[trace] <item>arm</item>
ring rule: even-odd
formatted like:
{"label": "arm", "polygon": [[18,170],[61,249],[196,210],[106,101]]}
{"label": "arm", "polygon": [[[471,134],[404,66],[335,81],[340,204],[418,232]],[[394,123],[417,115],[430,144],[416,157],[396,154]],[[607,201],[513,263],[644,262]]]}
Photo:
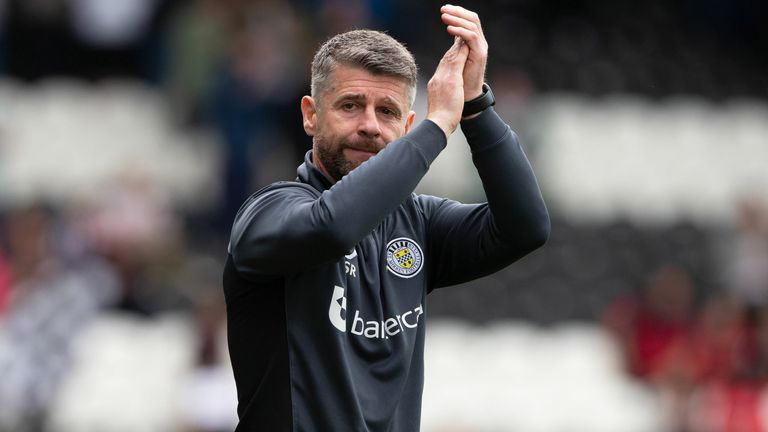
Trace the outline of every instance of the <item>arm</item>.
{"label": "arm", "polygon": [[303,187],[297,185],[278,188],[264,193],[246,205],[236,217],[230,240],[230,252],[239,271],[251,274],[273,275],[290,273],[341,257],[379,224],[384,217],[396,209],[410,194],[427,171],[429,166],[446,144],[446,136],[434,122],[425,121],[407,135],[391,143],[377,155],[344,177],[319,197]]}
{"label": "arm", "polygon": [[489,108],[474,118],[462,121],[462,128],[470,145],[473,160],[482,181],[488,202],[476,205],[466,205],[447,200],[441,201],[433,210],[430,216],[429,227],[430,249],[432,256],[432,286],[437,287],[457,284],[498,271],[544,244],[549,235],[550,225],[549,217],[534,174],[514,132],[501,120],[494,110]]}
{"label": "arm", "polygon": [[[437,287],[459,283],[497,271],[543,244],[549,235],[550,223],[535,177],[515,135],[492,109],[463,118],[462,127],[471,148],[473,160],[482,181],[489,202],[479,205],[463,205],[450,201],[444,201],[433,207],[429,221],[430,248],[433,258],[431,266],[432,286]],[[488,47],[478,15],[460,6],[446,5],[441,8],[441,19],[447,26],[448,33],[465,41],[469,49],[462,76],[466,102],[482,94]]]}

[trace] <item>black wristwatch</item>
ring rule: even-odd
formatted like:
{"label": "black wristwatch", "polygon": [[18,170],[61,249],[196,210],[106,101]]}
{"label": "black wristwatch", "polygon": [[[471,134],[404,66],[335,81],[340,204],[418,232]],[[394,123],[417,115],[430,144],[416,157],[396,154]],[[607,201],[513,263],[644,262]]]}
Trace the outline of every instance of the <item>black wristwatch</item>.
{"label": "black wristwatch", "polygon": [[462,117],[466,117],[475,114],[479,113],[491,106],[495,105],[495,98],[488,84],[484,83],[482,87],[483,94],[471,100],[465,102],[462,113]]}

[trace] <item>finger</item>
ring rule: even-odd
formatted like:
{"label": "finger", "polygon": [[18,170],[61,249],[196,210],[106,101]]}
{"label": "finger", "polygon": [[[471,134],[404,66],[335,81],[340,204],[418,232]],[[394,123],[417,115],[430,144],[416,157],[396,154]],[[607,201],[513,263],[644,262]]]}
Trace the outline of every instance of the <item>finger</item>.
{"label": "finger", "polygon": [[[450,6],[446,5],[442,9],[441,19],[449,28],[448,32],[454,36],[459,35],[470,44],[470,49],[477,53],[484,54],[487,52],[487,43],[478,19],[474,21],[468,18],[476,18],[477,14],[457,6]],[[462,32],[449,27],[454,27],[463,28],[470,32]],[[462,15],[455,14],[460,12]]]}
{"label": "finger", "polygon": [[471,21],[456,15],[454,15],[447,13],[443,13],[441,16],[441,20],[447,25],[451,25],[465,28],[469,30],[475,31],[482,34],[482,31],[477,23]]}
{"label": "finger", "polygon": [[487,45],[484,41],[477,33],[462,27],[448,26],[446,31],[453,36],[458,37],[465,41],[468,44],[470,49],[482,55],[487,51]]}
{"label": "finger", "polygon": [[440,8],[442,13],[445,13],[458,16],[474,23],[480,28],[480,20],[478,14],[474,12],[464,8],[460,6],[452,5],[445,5]]}

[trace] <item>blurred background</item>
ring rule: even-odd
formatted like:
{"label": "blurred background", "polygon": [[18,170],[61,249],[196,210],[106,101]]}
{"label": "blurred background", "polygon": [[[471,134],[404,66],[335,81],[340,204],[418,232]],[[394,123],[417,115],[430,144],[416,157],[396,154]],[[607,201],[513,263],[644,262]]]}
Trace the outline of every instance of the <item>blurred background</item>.
{"label": "blurred background", "polygon": [[[554,223],[549,244],[497,275],[430,294],[423,427],[426,432],[754,432],[768,430],[768,34],[768,3],[756,0],[575,1],[497,0],[462,3],[480,14],[490,46],[488,78],[498,99],[496,109],[520,135],[542,186]],[[425,115],[424,86],[450,41],[439,20],[439,2],[394,0],[0,0],[0,431],[93,432],[214,432],[234,429],[236,397],[227,355],[221,277],[229,228],[238,205],[253,191],[275,180],[290,179],[311,143],[301,128],[299,98],[308,92],[310,59],[321,42],[337,32],[362,27],[386,30],[413,50],[422,71],[416,121]],[[473,202],[484,198],[461,134],[455,134],[418,191]]]}

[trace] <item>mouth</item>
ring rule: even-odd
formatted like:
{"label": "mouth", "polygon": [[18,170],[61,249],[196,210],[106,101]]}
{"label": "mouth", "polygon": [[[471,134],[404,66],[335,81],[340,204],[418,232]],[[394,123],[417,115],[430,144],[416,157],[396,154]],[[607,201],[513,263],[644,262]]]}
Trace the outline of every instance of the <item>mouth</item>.
{"label": "mouth", "polygon": [[355,160],[365,161],[374,156],[378,153],[377,151],[358,149],[349,147],[344,150],[347,154],[350,159]]}

